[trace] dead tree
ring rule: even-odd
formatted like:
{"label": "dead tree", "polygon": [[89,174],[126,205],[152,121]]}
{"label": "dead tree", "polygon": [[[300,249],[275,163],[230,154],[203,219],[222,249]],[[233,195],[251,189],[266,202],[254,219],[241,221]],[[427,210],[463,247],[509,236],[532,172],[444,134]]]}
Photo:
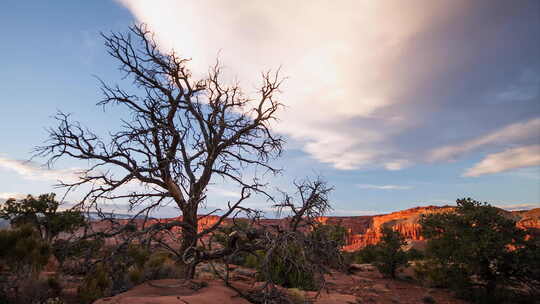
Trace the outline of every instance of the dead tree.
{"label": "dead tree", "polygon": [[[175,53],[164,54],[159,51],[152,33],[142,24],[130,28],[129,34],[116,33],[102,34],[108,53],[120,63],[120,70],[133,80],[135,94],[117,85],[109,85],[101,81],[101,87],[104,98],[97,104],[105,107],[110,105],[121,106],[131,115],[122,120],[118,130],[110,132],[110,139],[104,139],[71,118],[69,114],[59,113],[55,116],[59,124],[56,128],[49,129],[49,138],[45,145],[36,148],[36,155],[48,157],[50,165],[60,158],[68,157],[87,161],[92,165],[82,173],[78,181],[60,184],[70,191],[84,185],[91,187],[80,204],[87,206],[99,206],[100,202],[107,200],[127,199],[131,209],[140,209],[139,214],[147,214],[151,210],[171,202],[179,208],[182,216],[181,220],[167,224],[182,228],[182,243],[179,251],[184,252],[197,246],[198,239],[216,229],[224,218],[234,213],[248,197],[254,193],[266,194],[263,183],[257,178],[246,179],[242,173],[248,168],[258,167],[275,174],[280,170],[270,165],[270,161],[281,154],[283,139],[273,134],[269,126],[275,119],[281,104],[276,98],[281,82],[278,73],[262,73],[262,82],[254,99],[250,99],[237,84],[227,85],[222,79],[222,68],[218,61],[203,79],[194,80],[191,72],[188,68],[189,59],[180,57]],[[223,207],[220,218],[215,225],[199,231],[199,208],[205,203],[208,184],[218,178],[241,187],[239,198]],[[125,186],[136,181],[142,185],[140,191],[122,192]],[[194,276],[195,263],[186,266],[185,277],[190,278]],[[149,230],[162,229],[156,226],[144,229]]]}
{"label": "dead tree", "polygon": [[[220,247],[212,251],[212,239],[207,243],[208,248],[207,252],[215,258],[221,258],[225,268],[225,273],[216,273],[226,284],[253,303],[291,303],[276,285],[284,284],[288,287],[298,287],[285,284],[301,284],[305,287],[320,291],[325,285],[324,275],[333,270],[344,270],[343,257],[340,251],[340,245],[329,236],[322,233],[316,233],[321,227],[320,217],[325,216],[331,209],[328,195],[334,189],[320,178],[313,180],[307,179],[294,183],[296,192],[292,194],[282,192],[283,196],[274,206],[281,215],[290,215],[285,220],[286,225],[278,225],[266,224],[258,218],[258,214],[251,214],[255,217],[238,221],[232,221],[231,225],[218,231]],[[229,277],[228,266],[230,258],[243,253],[254,255],[260,259],[258,268],[259,274],[265,283],[249,292],[244,292],[234,286]],[[290,273],[303,275],[302,282],[298,281],[292,282],[285,278]]]}

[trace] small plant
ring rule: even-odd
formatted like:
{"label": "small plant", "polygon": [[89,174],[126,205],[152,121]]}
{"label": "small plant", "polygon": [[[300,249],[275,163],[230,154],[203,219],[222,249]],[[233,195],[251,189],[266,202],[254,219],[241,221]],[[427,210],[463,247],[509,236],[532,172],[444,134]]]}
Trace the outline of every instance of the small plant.
{"label": "small plant", "polygon": [[430,296],[425,296],[422,298],[422,302],[428,304],[435,304],[436,302],[434,298]]}
{"label": "small plant", "polygon": [[517,227],[515,220],[508,216],[504,210],[467,198],[457,200],[457,206],[453,212],[426,215],[421,218],[422,232],[423,236],[428,240],[426,254],[426,263],[423,270],[426,276],[436,284],[450,288],[455,291],[458,296],[474,302],[490,303],[510,301],[514,303],[521,292],[528,290],[534,291],[540,289],[540,277],[539,240],[532,236],[527,236],[527,232]]}
{"label": "small plant", "polygon": [[359,264],[361,264],[372,263],[376,261],[378,255],[377,250],[377,246],[373,245],[369,245],[353,253],[352,262]]}
{"label": "small plant", "polygon": [[294,304],[305,304],[306,302],[304,292],[296,288],[291,288],[287,291],[290,301]]}
{"label": "small plant", "polygon": [[396,277],[396,272],[399,268],[408,264],[408,257],[406,253],[402,248],[406,243],[403,236],[399,232],[395,231],[388,227],[383,227],[382,231],[382,237],[381,241],[377,246],[377,257],[375,263],[375,265],[382,274],[389,277],[394,278]]}
{"label": "small plant", "polygon": [[46,299],[48,300],[44,303],[47,304],[65,304],[65,303],[61,298],[57,297],[53,298]]}
{"label": "small plant", "polygon": [[298,288],[304,290],[315,290],[319,287],[318,280],[318,275],[311,266],[309,259],[309,253],[306,248],[296,243],[290,243],[285,246],[279,247],[263,257],[263,262],[259,269],[260,273],[266,273],[268,277],[263,278],[277,284],[289,288]]}
{"label": "small plant", "polygon": [[108,273],[105,268],[103,264],[98,264],[94,270],[86,276],[82,285],[78,289],[78,296],[80,303],[87,304],[91,303],[97,299],[107,296],[110,292],[112,286],[112,282]]}
{"label": "small plant", "polygon": [[8,220],[13,227],[17,227],[25,225],[32,226],[39,234],[42,239],[51,245],[61,232],[72,232],[86,224],[86,221],[81,211],[77,210],[67,210],[61,211],[57,209],[60,207],[60,202],[56,201],[54,193],[40,195],[37,198],[30,195],[21,200],[9,199],[0,207],[0,218]]}

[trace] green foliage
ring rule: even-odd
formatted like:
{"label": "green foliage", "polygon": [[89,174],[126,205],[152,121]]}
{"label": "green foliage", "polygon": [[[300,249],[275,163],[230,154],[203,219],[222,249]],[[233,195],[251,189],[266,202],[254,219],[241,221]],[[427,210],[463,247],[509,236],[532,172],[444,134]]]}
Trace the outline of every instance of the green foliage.
{"label": "green foliage", "polygon": [[461,296],[470,300],[488,303],[496,301],[503,301],[505,291],[503,287],[514,286],[522,286],[527,283],[538,287],[538,277],[539,261],[538,245],[534,239],[527,240],[525,231],[516,227],[515,221],[500,210],[485,203],[481,203],[468,198],[457,200],[457,207],[455,212],[425,215],[421,220],[423,234],[428,240],[426,255],[428,262],[423,266],[433,281],[438,285],[452,288]]}
{"label": "green foliage", "polygon": [[128,268],[127,278],[131,284],[138,284],[148,280],[162,279],[167,278],[176,278],[181,276],[181,272],[179,267],[171,258],[167,252],[161,251],[157,251],[152,253],[148,250],[139,247],[135,245],[129,245],[127,252],[127,257],[131,260],[127,262],[127,270]]}
{"label": "green foliage", "polygon": [[47,263],[51,252],[50,248],[37,234],[30,226],[25,225],[13,230],[4,230],[0,231],[0,261],[3,268],[8,268],[12,273],[24,275],[36,275]]}
{"label": "green foliage", "polygon": [[260,267],[261,262],[263,255],[264,257],[264,252],[260,250],[259,250],[252,254],[246,254],[242,266],[249,268],[256,269]]}
{"label": "green foliage", "polygon": [[29,225],[21,225],[17,229],[0,231],[0,266],[3,271],[2,275],[6,276],[1,279],[5,282],[0,285],[0,292],[4,298],[8,299],[10,303],[39,303],[51,295],[56,295],[58,290],[54,284],[49,285],[48,282],[38,279],[39,273],[47,263],[49,259],[51,251],[47,243],[43,241],[35,230]]}
{"label": "green foliage", "polygon": [[104,244],[104,239],[84,239],[72,241],[59,239],[54,242],[52,247],[53,253],[61,265],[68,259],[73,260],[77,260],[83,258],[89,258],[96,257],[99,253]]}
{"label": "green foliage", "polygon": [[428,295],[429,296],[425,296],[422,298],[422,302],[428,304],[435,304],[436,302],[434,298]]}
{"label": "green foliage", "polygon": [[316,290],[318,287],[316,273],[313,272],[308,259],[306,249],[296,243],[292,243],[285,247],[279,247],[274,250],[271,255],[267,255],[261,258],[262,259],[268,258],[269,260],[267,264],[268,269],[264,271],[269,277],[265,279],[287,288],[298,288],[304,290]]}
{"label": "green foliage", "polygon": [[85,304],[91,303],[97,299],[104,297],[109,295],[111,291],[112,283],[110,276],[103,264],[98,264],[95,269],[84,278],[82,285],[78,288],[77,292],[80,303]]}
{"label": "green foliage", "polygon": [[374,264],[383,275],[395,278],[396,272],[399,268],[408,264],[408,257],[406,252],[402,248],[406,243],[404,237],[399,232],[395,231],[388,227],[382,227],[382,237],[380,242],[376,247],[376,252],[377,256]]}
{"label": "green foliage", "polygon": [[302,304],[306,303],[304,292],[296,288],[291,288],[287,290],[287,293],[290,301],[294,304]]}
{"label": "green foliage", "polygon": [[310,237],[316,240],[320,240],[329,241],[333,242],[332,246],[336,248],[340,248],[345,245],[346,242],[347,232],[346,228],[340,225],[335,225],[321,224],[316,226],[310,234]]}
{"label": "green foliage", "polygon": [[378,252],[377,253],[378,247],[375,245],[368,245],[361,249],[350,254],[352,255],[351,260],[352,263],[361,264],[372,263],[376,261],[377,260]]}
{"label": "green foliage", "polygon": [[409,261],[415,261],[424,259],[424,255],[425,256],[423,252],[414,248],[410,248],[410,249],[406,251],[407,257]]}
{"label": "green foliage", "polygon": [[41,237],[50,244],[61,232],[72,232],[85,224],[85,219],[82,213],[77,210],[72,210],[58,211],[60,203],[55,200],[55,193],[43,194],[36,198],[30,195],[21,200],[9,199],[0,207],[0,218],[9,220],[12,226],[17,227],[23,225],[29,225],[38,231]]}

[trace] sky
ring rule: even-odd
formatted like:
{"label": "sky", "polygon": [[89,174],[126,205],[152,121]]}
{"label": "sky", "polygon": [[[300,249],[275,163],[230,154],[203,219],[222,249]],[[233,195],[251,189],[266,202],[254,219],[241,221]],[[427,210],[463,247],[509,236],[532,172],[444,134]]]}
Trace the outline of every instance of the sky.
{"label": "sky", "polygon": [[[47,137],[46,128],[56,126],[52,116],[60,109],[100,133],[115,129],[126,113],[113,109],[106,112],[96,105],[101,96],[96,76],[110,83],[122,82],[117,63],[107,55],[100,32],[126,32],[133,23],[145,23],[154,33],[161,52],[174,51],[189,59],[194,77],[202,77],[218,57],[224,65],[227,81],[238,80],[247,94],[254,94],[262,71],[281,69],[281,75],[286,77],[279,100],[286,105],[272,129],[287,139],[284,155],[273,164],[284,169],[283,174],[270,180],[272,186],[288,189],[294,180],[316,175],[324,177],[335,189],[330,196],[335,215],[359,215],[384,213],[422,205],[452,205],[457,198],[470,197],[509,209],[540,208],[540,2],[492,0],[332,1],[169,1],[165,0],[71,1],[23,1],[5,0],[0,5],[0,89],[0,199],[50,192],[62,194],[63,190],[54,187],[58,179],[74,179],[76,168],[85,168],[88,164],[65,159],[48,168],[43,165],[47,159],[31,158],[34,147],[43,144]],[[238,195],[230,185],[211,185],[208,206],[218,206]],[[176,210],[170,207],[158,211],[158,216],[175,216]],[[268,208],[266,201],[256,198],[247,205]],[[68,200],[75,203],[83,193],[72,193]]]}

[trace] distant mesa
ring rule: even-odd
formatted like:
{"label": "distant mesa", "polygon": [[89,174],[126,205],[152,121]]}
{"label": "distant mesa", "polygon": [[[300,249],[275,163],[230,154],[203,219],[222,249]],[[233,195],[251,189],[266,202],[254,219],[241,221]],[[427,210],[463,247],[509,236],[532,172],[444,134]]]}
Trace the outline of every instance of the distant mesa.
{"label": "distant mesa", "polygon": [[[419,223],[421,215],[434,213],[451,212],[456,207],[448,206],[425,206],[412,208],[387,214],[368,216],[348,216],[344,217],[332,216],[318,218],[321,223],[337,225],[345,227],[347,231],[346,244],[342,249],[346,251],[355,251],[370,245],[376,245],[381,239],[381,235],[380,231],[382,227],[389,226],[404,235],[407,240],[410,247],[421,249],[426,245],[421,234],[421,227]],[[521,211],[508,211],[501,209],[506,215],[516,220],[518,227],[530,230],[531,233],[540,235],[540,208]],[[200,219],[199,224],[199,232],[217,223],[220,217],[211,215]],[[284,227],[286,226],[286,219],[263,219],[259,224],[266,225],[278,225]],[[154,222],[168,222],[176,220],[181,220],[181,217],[175,218],[158,219],[154,218],[149,220],[147,224]],[[116,214],[114,217],[118,219],[128,221],[129,215]],[[180,227],[175,227],[171,231],[180,233]],[[230,223],[230,219],[226,219],[223,224]]]}
{"label": "distant mesa", "polygon": [[[389,226],[404,235],[411,247],[420,248],[424,246],[424,240],[421,234],[421,228],[419,221],[423,214],[439,213],[452,211],[455,207],[447,206],[428,206],[424,207],[417,207],[382,215],[368,216],[344,217],[326,217],[320,220],[328,224],[339,224],[343,226],[348,230],[346,245],[342,248],[346,251],[355,251],[369,245],[375,245],[380,241],[381,237],[380,231],[383,226]],[[502,209],[500,210],[517,221],[517,227],[530,230],[535,234],[540,233],[540,208],[523,211],[507,211]]]}

